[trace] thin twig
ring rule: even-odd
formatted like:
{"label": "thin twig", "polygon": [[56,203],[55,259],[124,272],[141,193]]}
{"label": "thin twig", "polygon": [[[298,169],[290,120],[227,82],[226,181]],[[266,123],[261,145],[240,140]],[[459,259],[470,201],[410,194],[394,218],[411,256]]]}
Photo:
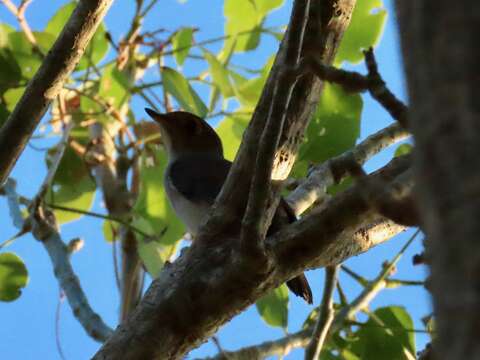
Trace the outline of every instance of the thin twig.
{"label": "thin twig", "polygon": [[68,207],[63,206],[50,203],[45,203],[45,205],[53,209],[74,213],[85,215],[115,222],[125,226],[136,232],[144,237],[149,239],[153,239],[157,237],[156,235],[152,235],[148,234],[124,220],[110,215],[106,215],[80,209]]}
{"label": "thin twig", "polygon": [[320,79],[338,84],[342,86],[347,91],[357,92],[368,91],[374,99],[378,101],[389,113],[397,121],[406,129],[408,128],[408,107],[399,100],[395,96],[389,89],[379,73],[372,47],[364,52],[368,73],[366,76],[354,71],[347,71],[323,64],[313,59],[309,59],[305,60],[303,65],[311,69]]}
{"label": "thin twig", "polygon": [[325,282],[323,293],[323,298],[320,307],[319,315],[313,331],[311,339],[305,350],[305,360],[314,360],[319,358],[325,341],[330,329],[332,323],[334,319],[333,296],[337,281],[338,271],[338,265],[334,265],[336,266],[326,267]]}
{"label": "thin twig", "polygon": [[37,42],[35,37],[29,25],[25,18],[25,13],[26,9],[32,0],[22,1],[18,8],[11,0],[0,0],[5,6],[16,18],[28,41],[33,45],[36,50],[39,50]]}

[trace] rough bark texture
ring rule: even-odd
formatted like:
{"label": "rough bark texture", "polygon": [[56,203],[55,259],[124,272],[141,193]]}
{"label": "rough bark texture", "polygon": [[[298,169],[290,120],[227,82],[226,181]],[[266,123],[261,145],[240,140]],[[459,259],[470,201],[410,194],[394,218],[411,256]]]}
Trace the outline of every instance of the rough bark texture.
{"label": "rough bark texture", "polygon": [[478,30],[480,26],[480,2],[473,0],[452,2],[447,0],[400,0],[396,2],[411,105],[411,128],[416,141],[415,172],[418,185],[418,196],[424,229],[427,235],[427,255],[431,268],[431,288],[437,320],[437,332],[434,347],[436,359],[480,359],[480,342],[478,338],[480,326],[480,240],[480,222],[478,218],[480,213],[480,159],[479,155],[480,133],[480,102],[478,96],[480,49],[478,45]]}
{"label": "rough bark texture", "polygon": [[63,30],[30,83],[7,121],[0,130],[0,185],[4,182],[17,160],[51,102],[58,94],[64,83],[79,61],[85,49],[111,4],[114,0],[82,0],[74,10]]}
{"label": "rough bark texture", "polygon": [[[297,275],[307,267],[321,267],[338,263],[350,256],[356,255],[389,238],[392,234],[383,237],[363,236],[358,230],[368,224],[382,223],[375,211],[363,198],[361,188],[356,186],[332,200],[325,211],[315,212],[268,239],[267,247],[271,257],[277,259],[276,264],[268,274],[260,276],[239,259],[238,249],[231,246],[235,239],[226,238],[222,243],[211,246],[205,243],[196,242],[183,253],[177,261],[164,269],[158,279],[154,281],[142,301],[127,320],[117,328],[114,334],[93,359],[177,359],[182,357],[187,351],[205,341],[222,325],[244,309],[269,290]],[[375,175],[378,180],[387,181],[404,173],[409,164],[408,159],[398,159]]]}
{"label": "rough bark texture", "polygon": [[[292,28],[288,28],[266,85],[232,169],[208,224],[204,226],[196,242],[173,264],[166,268],[150,288],[141,303],[95,356],[95,359],[177,359],[209,337],[223,324],[251,304],[268,290],[297,275],[308,265],[325,266],[335,259],[361,251],[361,246],[349,246],[347,251],[329,253],[331,258],[320,256],[321,260],[313,261],[316,251],[298,256],[291,265],[281,252],[277,254],[266,242],[270,257],[278,259],[278,266],[256,267],[255,261],[245,261],[238,249],[240,221],[238,217],[239,209],[244,209],[246,196],[249,192],[260,141],[273,100],[274,89],[282,72],[290,70],[285,64],[286,51],[290,48],[286,45]],[[281,130],[279,149],[276,156],[273,178],[282,178],[288,173],[293,163],[303,132],[318,101],[323,83],[312,74],[305,74],[299,79],[291,79],[295,84],[284,124]],[[348,25],[355,0],[327,1],[312,1],[301,56],[314,56],[328,64],[332,62],[344,31]],[[355,197],[362,205],[350,207],[356,214],[341,218],[347,223],[329,228],[330,233],[319,238],[325,242],[315,250],[328,251],[330,242],[340,237],[346,241],[352,241],[354,233],[364,218],[374,221],[375,213],[361,197]],[[318,230],[312,222],[312,232],[308,232],[308,241],[318,240]],[[267,212],[276,207],[273,200]],[[299,240],[290,233],[290,241]],[[288,249],[287,244],[283,243],[280,249]],[[294,6],[302,6],[303,2],[297,1]],[[359,212],[364,213],[365,217],[360,219]],[[349,236],[343,238],[345,231]]]}

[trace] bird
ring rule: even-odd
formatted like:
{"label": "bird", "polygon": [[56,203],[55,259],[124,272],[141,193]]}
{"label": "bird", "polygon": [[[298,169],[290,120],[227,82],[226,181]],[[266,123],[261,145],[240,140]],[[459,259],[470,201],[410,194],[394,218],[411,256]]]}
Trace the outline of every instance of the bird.
{"label": "bird", "polygon": [[[209,210],[213,204],[225,181],[232,163],[224,158],[222,142],[213,128],[203,119],[191,113],[183,111],[176,111],[165,113],[159,113],[149,108],[145,108],[146,113],[159,125],[161,140],[167,154],[168,162],[164,175],[164,186],[168,199],[176,214],[185,225],[194,240],[205,220]],[[267,232],[267,236],[279,230],[279,228],[295,221],[296,217],[286,201],[282,198],[277,209]],[[312,304],[313,300],[312,292],[305,275],[302,274],[286,282],[288,287],[294,294],[303,298],[307,303]]]}

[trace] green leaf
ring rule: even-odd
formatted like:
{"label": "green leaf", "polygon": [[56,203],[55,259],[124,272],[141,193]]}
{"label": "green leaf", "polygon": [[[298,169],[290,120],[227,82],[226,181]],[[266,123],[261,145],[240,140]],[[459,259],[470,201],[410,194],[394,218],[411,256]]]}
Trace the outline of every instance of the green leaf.
{"label": "green leaf", "polygon": [[63,30],[63,28],[76,6],[76,2],[70,2],[63,6],[51,17],[46,26],[45,31],[52,34],[57,35]]}
{"label": "green leaf", "polygon": [[283,0],[252,0],[248,1],[226,0],[224,4],[224,15],[226,19],[225,26],[225,35],[230,36],[225,42],[224,49],[229,49],[234,45],[236,52],[242,52],[252,50],[258,47],[260,37],[262,30],[261,28],[264,21],[269,12],[283,4]]}
{"label": "green leaf", "polygon": [[156,241],[139,241],[138,246],[138,251],[139,255],[149,274],[154,278],[158,277],[165,263],[174,252],[178,243],[171,245],[165,245],[161,244]]}
{"label": "green leaf", "polygon": [[208,110],[206,106],[196,92],[190,85],[187,79],[180,73],[168,67],[162,67],[162,78],[165,92],[166,91],[174,97],[182,108],[203,118],[207,114]]}
{"label": "green leaf", "polygon": [[259,12],[258,13],[255,7],[255,3],[252,1],[225,0],[224,5],[224,14],[226,19],[225,26],[225,34],[230,37],[225,42],[225,49],[235,45],[235,52],[242,52],[252,50],[258,47],[260,36],[260,30],[262,19]]}
{"label": "green leaf", "polygon": [[[88,211],[93,204],[96,187],[95,182],[92,180],[84,162],[73,150],[67,148],[60,163],[53,181],[53,186],[47,193],[46,198],[49,203],[61,206]],[[66,211],[58,210],[54,210],[58,222],[61,224],[81,218],[82,214]]]}
{"label": "green leaf", "polygon": [[224,98],[228,98],[234,95],[234,93],[230,79],[229,72],[221,62],[212,54],[205,49],[203,49],[204,56],[209,66],[213,82],[220,90]]}
{"label": "green leaf", "polygon": [[27,79],[31,79],[41,64],[41,60],[40,55],[33,53],[33,48],[23,32],[12,32],[8,34],[9,43],[9,47],[15,60],[19,67],[21,71],[23,77]]}
{"label": "green leaf", "polygon": [[9,37],[8,37],[10,33],[15,32],[15,29],[9,25],[4,23],[0,23],[0,48],[8,47],[9,41]]}
{"label": "green leaf", "polygon": [[9,89],[4,93],[3,97],[5,101],[6,107],[6,109],[10,112],[12,112],[18,102],[23,94],[25,90],[24,86],[19,88],[13,88]]}
{"label": "green leaf", "polygon": [[219,125],[216,129],[216,131],[220,138],[221,138],[224,149],[224,157],[229,160],[233,161],[237,152],[239,145],[240,145],[243,133],[246,128],[251,117],[251,114],[248,113],[253,111],[252,109],[240,108],[237,113],[234,113],[226,117]]}
{"label": "green leaf", "polygon": [[173,50],[175,59],[178,65],[182,66],[185,61],[186,57],[187,57],[193,41],[193,28],[182,28],[173,35],[172,40]]}
{"label": "green leaf", "polygon": [[11,49],[7,48],[8,42],[8,33],[6,29],[0,24],[0,95],[7,89],[11,87],[15,86],[20,82],[22,73],[20,66],[17,63],[14,55]]}
{"label": "green leaf", "polygon": [[281,327],[286,329],[288,324],[288,303],[289,299],[288,294],[288,290],[285,284],[271,291],[267,294],[260,298],[256,303],[257,309],[260,315],[265,322],[269,325],[275,327]]}
{"label": "green leaf", "polygon": [[102,229],[104,237],[105,240],[110,243],[115,241],[116,234],[118,231],[119,226],[117,222],[109,220],[105,220],[103,223]]}
{"label": "green leaf", "polygon": [[411,144],[405,143],[406,144],[402,144],[397,147],[394,154],[394,157],[397,157],[411,153],[412,149],[413,151],[413,147]]}
{"label": "green leaf", "polygon": [[127,78],[122,72],[117,69],[115,64],[113,63],[104,68],[102,75],[98,92],[98,96],[104,101],[111,105],[116,109],[120,109],[123,104],[128,101],[130,96],[129,87],[129,83]]}
{"label": "green leaf", "polygon": [[235,85],[235,89],[236,95],[241,104],[246,107],[255,107],[259,99],[264,87],[266,81],[268,77],[269,73],[274,61],[274,57],[273,56],[268,59],[266,63],[262,69],[259,76],[248,80],[237,74],[233,72],[230,73],[234,81]]}
{"label": "green leaf", "polygon": [[383,32],[384,25],[387,18],[387,11],[381,7],[383,6],[382,0],[357,0],[351,22],[342,40],[335,59],[335,65],[340,65],[344,60],[354,64],[362,61],[364,57],[362,50],[376,45],[379,41]]}
{"label": "green leaf", "polygon": [[284,0],[256,0],[254,1],[258,11],[265,16],[266,15],[273,10],[282,6],[284,2]]}
{"label": "green leaf", "polygon": [[311,121],[307,129],[304,143],[300,146],[299,157],[293,171],[294,176],[305,176],[308,166],[312,163],[321,163],[335,156],[339,155],[353,147],[360,134],[360,121],[363,104],[361,96],[357,94],[349,94],[344,91],[338,86],[326,83],[321,98]]}
{"label": "green leaf", "polygon": [[142,156],[140,167],[140,191],[134,209],[134,218],[133,225],[149,234],[158,235],[165,232],[158,242],[163,245],[173,245],[181,238],[185,231],[183,224],[176,216],[167,198],[164,187],[163,178],[167,163],[167,158],[165,152],[161,149],[157,149],[150,154]]}
{"label": "green leaf", "polygon": [[362,359],[381,360],[385,359],[398,360],[406,360],[415,359],[416,350],[415,343],[415,337],[412,331],[413,327],[413,322],[410,316],[403,307],[395,306],[391,306],[378,309],[370,315],[369,319],[356,333],[357,341],[353,342],[351,350]]}
{"label": "green leaf", "polygon": [[12,301],[18,298],[21,294],[21,289],[27,285],[28,281],[28,272],[22,259],[13,253],[8,252],[0,254],[0,301]]}

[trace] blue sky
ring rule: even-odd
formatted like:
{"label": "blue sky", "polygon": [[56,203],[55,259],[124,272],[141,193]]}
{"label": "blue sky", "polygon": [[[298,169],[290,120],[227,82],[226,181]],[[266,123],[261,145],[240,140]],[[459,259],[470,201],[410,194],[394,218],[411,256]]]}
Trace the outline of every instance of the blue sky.
{"label": "blue sky", "polygon": [[[59,299],[59,288],[53,273],[51,264],[43,247],[29,235],[21,238],[8,248],[23,258],[29,270],[30,280],[21,297],[13,303],[0,303],[0,359],[60,359],[55,344],[55,322],[56,310]],[[92,306],[110,326],[115,326],[119,307],[117,290],[114,281],[111,246],[103,240],[101,231],[102,221],[85,217],[80,221],[65,225],[61,230],[65,241],[80,235],[85,241],[85,248],[72,257],[72,263]],[[197,41],[223,35],[223,0],[200,1],[190,0],[183,4],[173,0],[163,0],[158,3],[143,26],[148,29],[162,27],[173,30],[183,25],[198,27],[200,31],[196,35]],[[230,350],[281,337],[284,331],[269,327],[259,318],[255,308],[251,307],[220,330],[219,339],[224,348]],[[376,50],[376,54],[381,72],[392,91],[402,98],[406,99],[399,51],[398,36],[391,10],[393,1],[388,0],[384,3],[390,14],[382,41]],[[90,339],[72,315],[66,300],[60,307],[59,333],[61,344],[67,359],[72,360],[89,358],[100,345]],[[430,305],[425,291],[420,288],[403,288],[399,290],[386,290],[372,302],[372,309],[391,304],[403,305],[407,308],[414,319],[416,328],[423,328],[419,319],[429,313]],[[11,175],[18,181],[18,192],[29,197],[35,194],[45,174],[44,154],[28,146]],[[378,274],[384,261],[392,258],[413,232],[409,231],[365,254],[351,259],[346,263],[367,278],[372,278]],[[106,18],[106,26],[117,40],[129,26],[127,15],[133,11],[134,1],[116,0]],[[387,113],[366,95],[361,132],[363,137],[386,126],[390,121]],[[46,7],[44,1],[34,0],[25,14],[33,30],[43,28],[55,9],[62,5],[65,1],[51,0]],[[417,240],[398,265],[397,278],[424,279],[426,269],[422,267],[412,267],[411,262],[412,255],[421,251],[421,243]],[[255,57],[250,54],[243,55],[238,59],[245,65],[257,64],[259,68],[278,46],[270,37],[264,37]],[[297,331],[311,309],[295,297],[291,297],[289,324],[289,332]],[[5,200],[0,197],[0,242],[13,235],[16,231],[11,222]],[[323,284],[323,270],[308,272],[316,301],[320,300]],[[286,6],[269,17],[267,25],[284,25],[288,20],[290,6]],[[360,291],[360,287],[347,276],[341,274],[341,282],[351,300]],[[386,151],[366,164],[369,171],[379,167],[392,157],[394,148]],[[188,359],[215,354],[216,349],[210,342],[189,354]],[[0,4],[0,20],[16,26],[15,20]],[[134,112],[142,117],[143,102],[137,99],[134,103]],[[296,349],[286,359],[303,359],[303,353]],[[93,210],[97,212],[105,212],[98,195]],[[427,337],[418,335],[418,349],[422,349]],[[35,141],[35,145],[43,146],[52,142]],[[210,47],[212,51],[219,51],[220,44]],[[195,70],[196,64],[191,64],[187,71]],[[365,71],[360,65],[356,70]]]}

